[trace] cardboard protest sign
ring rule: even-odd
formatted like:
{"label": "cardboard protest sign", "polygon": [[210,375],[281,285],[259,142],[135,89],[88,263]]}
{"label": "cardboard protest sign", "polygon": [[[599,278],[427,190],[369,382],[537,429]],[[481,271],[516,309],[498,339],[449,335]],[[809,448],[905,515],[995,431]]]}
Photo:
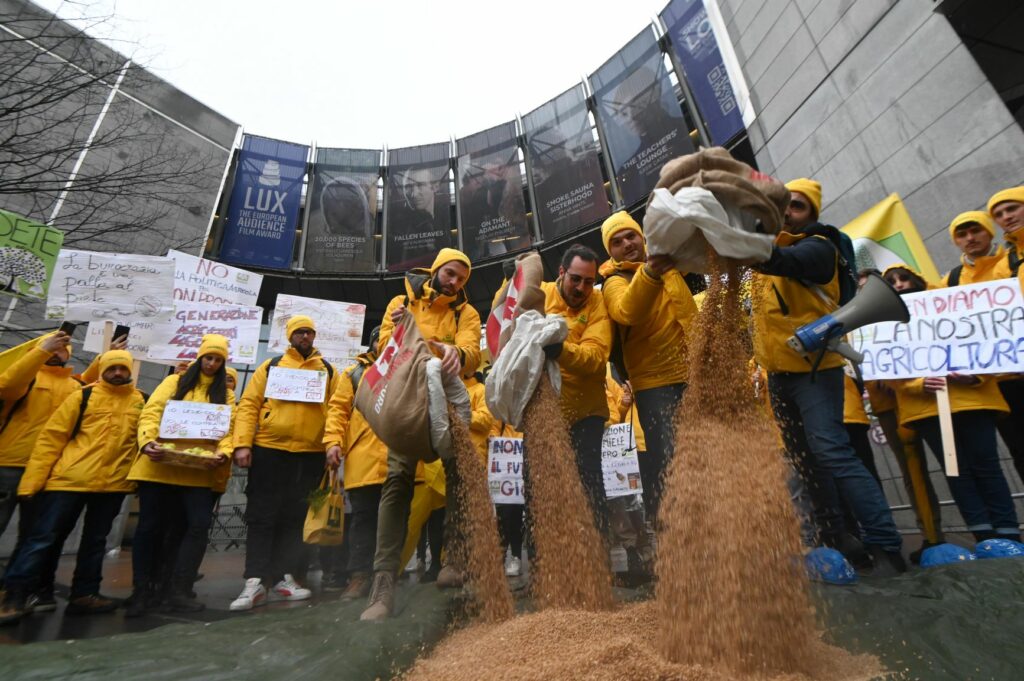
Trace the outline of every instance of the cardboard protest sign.
{"label": "cardboard protest sign", "polygon": [[264,396],[268,399],[277,399],[286,401],[307,402],[322,402],[326,399],[327,376],[326,371],[317,371],[298,369],[292,369],[276,366],[270,368]]}
{"label": "cardboard protest sign", "polygon": [[623,423],[606,427],[602,441],[602,469],[607,499],[642,493],[642,489],[636,443],[631,423]]}
{"label": "cardboard protest sign", "polygon": [[[172,365],[177,362],[166,360],[154,360],[148,356],[155,326],[159,323],[169,324],[173,321],[170,313],[161,318],[141,319],[115,319],[110,321],[116,324],[122,324],[130,327],[128,342],[128,349],[135,358],[147,358],[147,361]],[[83,345],[83,349],[87,352],[100,353],[104,351],[103,342],[104,338],[106,321],[89,321]]]}
{"label": "cardboard protest sign", "polygon": [[488,482],[492,502],[496,504],[525,504],[523,473],[523,438],[513,437],[492,437],[488,438]]}
{"label": "cardboard protest sign", "polygon": [[62,231],[28,219],[8,211],[0,210],[0,281],[2,285],[0,292],[15,296],[41,300],[46,298],[55,263],[61,248],[64,235]]}
{"label": "cardboard protest sign", "polygon": [[239,364],[251,364],[256,361],[263,310],[258,307],[193,303],[179,301],[172,316],[155,324],[150,335],[150,342],[147,356],[152,359],[181,361],[195,359],[204,335],[213,333],[225,336],[229,341],[229,362]]}
{"label": "cardboard protest sign", "polygon": [[173,250],[168,250],[168,256],[175,262],[174,300],[198,303],[255,306],[263,279],[263,275]]}
{"label": "cardboard protest sign", "polygon": [[230,429],[231,419],[231,405],[172,400],[166,403],[161,420],[159,434],[160,439],[221,440]]}
{"label": "cardboard protest sign", "polygon": [[288,319],[294,315],[307,315],[315,321],[317,331],[315,346],[331,364],[346,365],[351,358],[359,354],[366,305],[309,298],[284,294],[280,294],[277,298],[272,319],[268,347],[269,352],[283,353],[290,345],[285,335],[285,329]]}
{"label": "cardboard protest sign", "polygon": [[54,268],[54,276],[48,293],[46,315],[47,319],[65,319],[73,321],[151,319],[163,316],[173,311],[173,299],[169,293],[173,289],[175,265],[173,260],[165,257],[69,250],[61,250]]}
{"label": "cardboard protest sign", "polygon": [[861,368],[865,380],[899,379],[946,375],[953,372],[966,374],[1021,373],[1024,369],[1024,304],[1019,283],[1015,278],[909,294],[902,297],[912,315],[908,323],[885,322],[864,327],[851,334],[851,345],[865,356]]}

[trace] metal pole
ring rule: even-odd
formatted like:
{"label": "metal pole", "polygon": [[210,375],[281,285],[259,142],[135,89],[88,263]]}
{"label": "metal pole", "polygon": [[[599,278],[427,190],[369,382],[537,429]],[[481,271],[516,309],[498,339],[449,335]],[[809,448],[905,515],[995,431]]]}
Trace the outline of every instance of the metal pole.
{"label": "metal pole", "polygon": [[223,201],[224,191],[231,172],[231,167],[235,148],[240,146],[242,133],[242,126],[237,126],[236,132],[231,149],[227,150],[227,156],[219,187],[218,198],[211,210],[210,219],[203,239],[200,246],[198,255],[201,257],[212,249],[207,248],[217,216],[218,212],[223,212],[219,209],[226,209],[226,205],[222,205]]}
{"label": "metal pole", "polygon": [[462,225],[461,203],[459,193],[459,188],[458,147],[457,142],[454,138],[450,138],[449,169],[452,174],[453,178],[449,185],[453,194],[456,211],[456,242],[459,250],[465,252]]}
{"label": "metal pole", "polygon": [[696,105],[692,92],[689,87],[684,70],[677,58],[670,35],[659,16],[659,25],[664,32],[658,42],[664,54],[668,54],[669,58],[677,77],[684,98],[685,106],[694,122],[703,146],[710,147],[713,143],[710,134],[705,125],[701,114]]}
{"label": "metal pole", "polygon": [[[597,112],[596,95],[592,94],[586,98],[586,105],[589,112],[592,113],[598,133],[598,141],[603,153],[606,172],[608,176],[612,193],[614,208],[618,209],[623,207],[623,200],[619,191],[613,164],[608,146],[605,140],[605,133],[601,119]],[[587,83],[586,78],[583,82]]]}
{"label": "metal pole", "polygon": [[381,257],[378,272],[383,274],[387,272],[387,253],[388,241],[387,236],[389,228],[388,219],[388,208],[390,188],[389,185],[389,151],[385,143],[382,153],[382,164],[380,170],[380,176],[383,182],[383,191],[381,213],[382,217],[381,248]]}
{"label": "metal pole", "polygon": [[308,235],[308,227],[311,202],[313,199],[312,195],[316,165],[315,165],[317,145],[316,140],[312,140],[310,148],[310,156],[311,162],[309,166],[309,179],[306,193],[302,229],[302,237],[299,248],[298,265],[295,271],[300,272],[304,272],[304,262],[307,245]]}
{"label": "metal pole", "polygon": [[518,131],[517,140],[522,151],[526,170],[527,192],[530,199],[534,238],[534,246],[540,246],[543,242],[543,238],[540,230],[537,199],[533,179],[531,160],[526,139],[525,128],[521,116],[517,113],[515,118]]}

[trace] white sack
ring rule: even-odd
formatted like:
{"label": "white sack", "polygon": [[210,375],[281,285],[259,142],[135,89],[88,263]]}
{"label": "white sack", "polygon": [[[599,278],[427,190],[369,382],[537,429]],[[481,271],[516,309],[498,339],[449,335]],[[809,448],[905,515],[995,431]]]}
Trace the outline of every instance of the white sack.
{"label": "white sack", "polygon": [[428,392],[428,406],[431,444],[434,451],[440,458],[447,459],[455,455],[446,404],[451,403],[456,413],[468,427],[471,421],[470,399],[465,385],[458,376],[451,376],[443,371],[441,359],[435,357],[427,361],[425,367]]}

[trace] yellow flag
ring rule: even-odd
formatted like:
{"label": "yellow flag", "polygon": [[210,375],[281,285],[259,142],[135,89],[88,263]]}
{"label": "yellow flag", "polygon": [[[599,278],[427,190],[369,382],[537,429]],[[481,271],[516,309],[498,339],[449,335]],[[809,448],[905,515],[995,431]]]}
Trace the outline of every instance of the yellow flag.
{"label": "yellow flag", "polygon": [[857,269],[873,267],[883,271],[889,266],[899,263],[904,263],[913,267],[929,281],[938,281],[940,276],[919,234],[898,194],[894,193],[889,196],[841,228],[853,241],[857,259]]}
{"label": "yellow flag", "polygon": [[27,354],[33,348],[46,336],[40,336],[0,353],[0,373],[4,372],[12,365]]}

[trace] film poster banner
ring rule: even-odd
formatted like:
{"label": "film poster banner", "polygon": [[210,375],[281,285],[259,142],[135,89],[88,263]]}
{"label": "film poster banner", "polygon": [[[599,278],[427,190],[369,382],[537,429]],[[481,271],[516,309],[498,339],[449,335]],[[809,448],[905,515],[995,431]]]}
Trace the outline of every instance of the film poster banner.
{"label": "film poster banner", "polygon": [[279,269],[291,269],[303,180],[306,172],[307,146],[247,135],[239,155],[220,255],[223,260],[237,264]]}
{"label": "film poster banner", "polygon": [[169,293],[173,290],[175,265],[173,260],[166,257],[70,250],[61,250],[57,258],[47,300],[46,318],[80,322],[98,320],[150,320],[164,317],[173,311],[173,299]]}
{"label": "film poster banner", "polygon": [[63,242],[64,235],[62,231],[28,219],[8,211],[0,210],[0,279],[3,293],[19,297],[38,300],[46,299],[55,264]]}
{"label": "film poster banner", "polygon": [[525,504],[523,474],[523,438],[513,437],[493,437],[488,438],[488,481],[492,502],[496,504]]}
{"label": "film poster banner", "polygon": [[944,376],[951,373],[970,374],[1024,373],[1024,302],[1019,281],[1012,278],[908,294],[902,297],[911,314],[909,323],[885,322],[863,327],[850,335],[853,347],[863,354],[862,372],[865,380]]}
{"label": "film poster banner", "polygon": [[361,340],[366,310],[365,305],[280,294],[277,298],[271,322],[268,351],[272,353],[283,353],[291,345],[285,335],[285,328],[288,320],[294,315],[307,315],[315,321],[317,334],[314,345],[329,362],[339,370],[351,363],[350,358],[357,356],[361,350]]}
{"label": "film poster banner", "polygon": [[703,0],[672,0],[661,15],[669,33],[674,54],[701,114],[705,122],[713,144],[723,145],[746,128],[714,33]]}
{"label": "film poster banner", "polygon": [[377,150],[358,150],[318,148],[311,183],[310,197],[307,203],[306,245],[303,266],[308,272],[375,272],[377,267],[375,231],[377,214],[377,191],[381,152]]}
{"label": "film poster banner", "polygon": [[617,182],[625,204],[630,205],[646,198],[656,184],[661,167],[669,160],[693,152],[694,148],[688,134],[688,127],[668,76],[663,57],[652,31],[646,28],[591,76],[597,107],[597,112],[609,151]]}
{"label": "film poster banner", "polygon": [[610,425],[605,430],[602,442],[602,467],[606,497],[613,498],[642,493],[637,447],[633,433],[632,423]]}
{"label": "film poster banner", "polygon": [[388,152],[388,177],[385,187],[386,217],[385,233],[386,251],[386,269],[391,272],[403,272],[412,268],[429,267],[440,248],[455,246],[451,216],[451,199],[449,181],[449,142],[415,147],[395,149]]}
{"label": "film poster banner", "polygon": [[610,211],[599,154],[599,146],[593,135],[582,85],[572,88],[523,117],[527,153],[530,160],[530,171],[536,202],[535,209],[544,239],[551,240],[602,220],[609,215]]}
{"label": "film poster banner", "polygon": [[198,303],[255,306],[264,275],[254,273],[218,262],[198,257],[174,250],[170,250],[167,255],[175,261],[174,300]]}
{"label": "film poster banner", "polygon": [[195,359],[204,334],[221,334],[229,340],[229,362],[237,364],[253,364],[256,360],[263,313],[259,307],[194,303],[179,301],[170,320],[155,325],[151,333],[148,354],[148,358],[158,360],[186,361]]}
{"label": "film poster banner", "polygon": [[528,248],[532,242],[527,221],[516,131],[513,121],[458,140],[458,192],[463,248],[471,260],[500,256]]}

